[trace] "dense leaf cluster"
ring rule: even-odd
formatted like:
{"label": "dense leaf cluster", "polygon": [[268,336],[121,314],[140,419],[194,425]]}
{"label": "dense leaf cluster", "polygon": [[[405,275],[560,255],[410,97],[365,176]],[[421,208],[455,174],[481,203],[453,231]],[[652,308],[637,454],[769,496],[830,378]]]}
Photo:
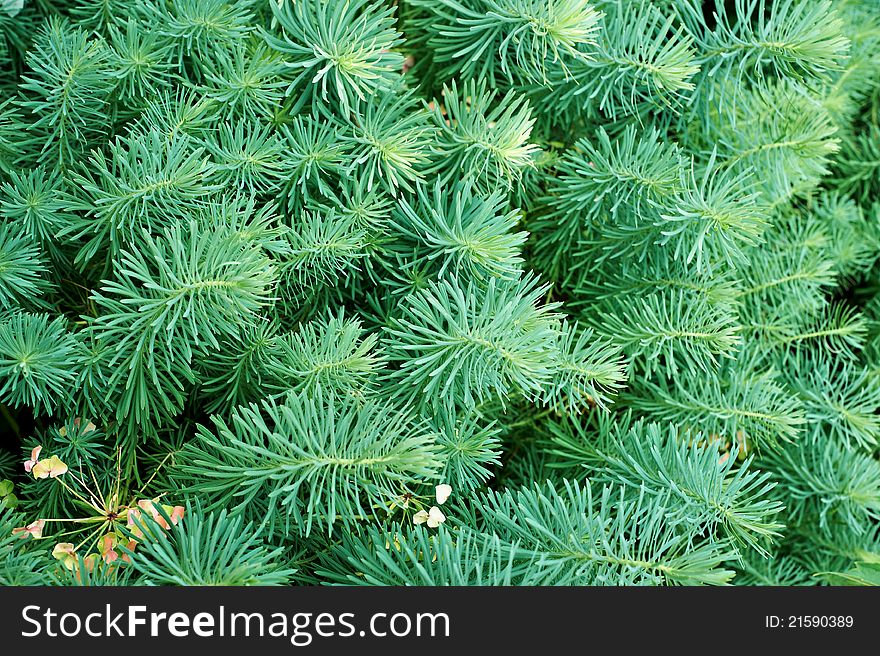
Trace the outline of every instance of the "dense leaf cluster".
{"label": "dense leaf cluster", "polygon": [[[880,556],[880,295],[880,1],[864,0],[27,0],[0,4],[0,413],[5,433],[0,475],[14,483],[18,506],[0,511],[0,584],[266,584],[579,585],[790,584],[863,581]],[[51,558],[64,524],[48,524],[40,540],[11,533],[39,519],[75,517],[78,501],[55,479],[36,480],[20,467],[38,443],[115,500],[139,495],[186,506],[184,519],[165,530],[145,515],[125,528],[142,543],[100,567]],[[100,545],[100,530],[78,545],[80,558]],[[445,522],[413,520],[440,504]],[[439,483],[452,486],[449,502],[434,500]]]}

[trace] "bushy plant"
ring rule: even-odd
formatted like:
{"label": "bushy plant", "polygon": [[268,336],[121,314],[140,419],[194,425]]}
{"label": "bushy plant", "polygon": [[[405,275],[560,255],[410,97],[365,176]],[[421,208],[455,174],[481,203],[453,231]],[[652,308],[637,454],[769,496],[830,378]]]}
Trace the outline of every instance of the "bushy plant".
{"label": "bushy plant", "polygon": [[880,558],[880,267],[880,2],[874,0],[100,0],[0,3],[0,487],[0,583],[73,585],[166,584],[678,585],[866,583]]}

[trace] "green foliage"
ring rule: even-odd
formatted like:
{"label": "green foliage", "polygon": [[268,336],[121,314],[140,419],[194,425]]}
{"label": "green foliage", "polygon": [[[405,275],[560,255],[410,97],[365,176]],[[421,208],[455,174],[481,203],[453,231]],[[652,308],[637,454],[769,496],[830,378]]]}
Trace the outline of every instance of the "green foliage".
{"label": "green foliage", "polygon": [[300,103],[316,95],[324,101],[339,102],[344,110],[371,95],[393,88],[397,72],[403,63],[403,56],[394,50],[401,44],[400,33],[396,30],[393,9],[369,0],[329,3],[318,0],[306,0],[296,3],[277,3],[270,6],[282,34],[267,33],[265,37],[268,45],[282,54],[284,64],[295,76],[287,90],[287,96],[296,91],[301,95]]}
{"label": "green foliage", "polygon": [[469,407],[495,396],[505,399],[513,394],[536,395],[550,379],[555,352],[557,324],[553,305],[540,305],[539,301],[548,291],[532,277],[511,284],[492,277],[484,291],[472,283],[463,289],[447,281],[442,281],[404,299],[401,319],[396,319],[388,331],[391,340],[386,347],[389,359],[400,367],[389,375],[400,382],[401,393],[415,404],[438,403],[451,396]]}
{"label": "green foliage", "polygon": [[210,508],[251,509],[249,514],[286,534],[292,531],[308,535],[315,524],[330,533],[337,522],[347,525],[364,516],[374,514],[420,480],[433,480],[441,463],[434,434],[423,423],[378,401],[363,402],[317,388],[313,396],[305,392],[288,394],[280,403],[265,401],[261,410],[257,405],[241,406],[232,412],[230,422],[214,417],[215,433],[201,426],[196,441],[187,444],[178,458],[178,480],[192,492],[210,499]]}
{"label": "green foliage", "polygon": [[840,155],[836,160],[835,176],[839,181],[838,185],[841,190],[854,198],[863,202],[875,202],[879,191],[876,183],[880,177],[880,129],[876,124],[870,124],[865,133],[855,135],[843,140]]}
{"label": "green foliage", "polygon": [[21,107],[36,117],[31,125],[43,141],[42,152],[56,158],[58,166],[70,166],[84,149],[84,145],[94,142],[104,135],[109,123],[108,108],[109,97],[114,89],[113,79],[109,74],[109,49],[102,39],[89,37],[87,32],[73,27],[63,20],[52,18],[36,37],[34,49],[28,54],[28,66],[33,76],[23,76],[21,90],[25,95],[21,102]]}
{"label": "green foliage", "polygon": [[61,317],[52,318],[45,313],[35,314],[15,311],[0,323],[0,373],[4,382],[0,390],[0,399],[13,407],[29,406],[37,413],[44,410],[50,413],[59,409],[59,402],[65,399],[65,392],[75,379],[75,349],[73,339],[66,333],[66,321]]}
{"label": "green foliage", "polygon": [[169,78],[174,69],[170,60],[171,44],[159,34],[155,32],[143,32],[135,20],[129,19],[123,27],[108,25],[109,42],[111,49],[109,65],[117,81],[117,92],[122,99],[135,104],[154,91],[170,86]]}
{"label": "green foliage", "polygon": [[482,418],[476,413],[458,413],[452,408],[448,406],[437,411],[431,419],[431,425],[435,432],[443,465],[439,478],[452,486],[454,490],[468,492],[482,488],[493,475],[493,469],[500,465],[501,444],[498,436],[500,429],[497,425]]}
{"label": "green foliage", "polygon": [[65,210],[63,191],[63,180],[60,175],[42,168],[23,171],[11,170],[3,186],[0,204],[0,213],[7,223],[14,224],[17,228],[17,232],[28,236],[40,245],[54,252],[57,247],[52,241],[56,234],[71,217]]}
{"label": "green foliage", "polygon": [[20,526],[25,517],[19,513],[0,505],[0,556],[0,586],[26,586],[39,585],[44,583],[41,571],[47,564],[44,554],[39,554],[32,550],[24,548],[26,543],[17,535],[12,533],[13,528]]}
{"label": "green foliage", "polygon": [[[825,78],[842,67],[842,57],[849,49],[849,40],[842,33],[842,22],[829,0],[803,4],[794,0],[780,0],[770,3],[765,0],[736,0],[730,3],[715,0],[713,8],[719,22],[713,30],[701,30],[694,24],[693,33],[699,35],[703,53],[700,59],[708,64],[704,74],[719,77],[732,77],[738,84],[764,67],[769,76],[807,82]],[[692,15],[691,21],[700,21],[700,17]]]}
{"label": "green foliage", "polygon": [[[0,505],[0,553],[0,583],[64,585],[283,585],[292,583],[394,585],[797,585],[875,582],[880,542],[880,332],[880,13],[876,0],[135,0],[32,1],[14,16],[0,12]],[[83,512],[113,528],[53,557],[48,542],[77,529]]]}
{"label": "green foliage", "polygon": [[188,515],[170,528],[170,535],[166,535],[156,520],[149,518],[135,520],[135,524],[147,537],[131,555],[133,568],[141,577],[141,582],[146,585],[217,586],[282,585],[288,583],[294,571],[284,566],[281,547],[272,548],[265,545],[261,536],[252,525],[243,525],[242,516],[230,517],[227,512],[205,514],[197,507],[189,510]]}
{"label": "green foliage", "polygon": [[[188,65],[197,68],[213,54],[215,43],[235,43],[254,31],[250,0],[172,0],[165,2],[154,0],[139,0],[135,7],[135,12],[145,25],[154,28],[159,35],[168,39],[174,46],[179,66]],[[128,13],[124,10],[121,15]]]}
{"label": "green foliage", "polygon": [[651,2],[640,3],[634,7],[630,3],[618,1],[605,3],[606,14],[600,25],[596,46],[585,48],[585,56],[573,58],[568,69],[556,69],[550,77],[550,84],[534,87],[528,91],[540,98],[538,102],[543,111],[555,107],[567,120],[602,115],[612,119],[652,111],[677,110],[695,88],[691,78],[700,70],[695,60],[692,35],[670,14],[666,14]]}
{"label": "green foliage", "polygon": [[[74,468],[90,470],[100,488],[104,490],[110,490],[116,487],[114,462],[110,457],[112,450],[106,443],[107,435],[93,425],[75,419],[63,425],[53,426],[26,440],[16,463],[16,469],[20,470],[22,461],[29,459],[34,448],[40,446]],[[58,517],[75,511],[76,505],[80,502],[61,486],[47,486],[41,481],[28,478],[22,482],[23,509],[41,517]]]}
{"label": "green foliage", "polygon": [[735,553],[725,539],[694,545],[693,527],[685,528],[666,518],[667,497],[652,498],[639,494],[631,500],[626,498],[626,488],[606,487],[595,497],[590,485],[580,486],[566,481],[558,492],[552,484],[530,486],[502,493],[490,492],[475,504],[483,517],[484,529],[499,535],[515,558],[522,559],[521,568],[526,569],[533,567],[532,558],[539,558],[546,582],[592,585],[724,584],[732,577],[733,572],[723,569],[723,563]]}
{"label": "green foliage", "polygon": [[833,585],[880,586],[880,564],[873,562],[858,563],[851,569],[845,572],[833,572],[823,573],[823,576]]}
{"label": "green foliage", "polygon": [[561,458],[557,465],[582,467],[591,472],[591,480],[610,484],[621,481],[630,486],[630,492],[662,496],[672,494],[670,514],[688,526],[703,526],[702,530],[720,534],[734,541],[744,542],[761,553],[766,553],[761,542],[778,537],[784,525],[775,520],[783,508],[781,503],[767,495],[776,485],[767,473],[751,467],[751,461],[739,462],[746,454],[738,449],[724,450],[717,440],[711,442],[701,435],[681,435],[673,423],[664,428],[657,424],[639,421],[626,431],[614,428],[598,443],[577,426],[557,426],[551,441]]}
{"label": "green foliage", "polygon": [[880,466],[874,458],[817,435],[806,439],[805,443],[796,448],[790,447],[767,456],[767,467],[779,480],[788,501],[787,512],[790,524],[811,531],[822,531],[828,534],[840,527],[848,532],[859,534],[867,532],[880,513],[880,493],[877,488],[880,477]]}
{"label": "green foliage", "polygon": [[378,97],[377,102],[361,103],[354,115],[345,115],[341,128],[343,135],[341,141],[350,145],[352,160],[347,172],[358,171],[369,192],[374,186],[380,186],[393,195],[397,194],[398,189],[412,191],[412,184],[423,179],[428,160],[428,145],[432,131],[424,112],[417,107],[419,101],[412,92],[387,92]]}
{"label": "green foliage", "polygon": [[466,81],[460,89],[454,79],[449,87],[444,86],[441,100],[434,100],[432,116],[439,130],[434,148],[433,165],[429,171],[438,175],[441,183],[448,184],[455,179],[464,178],[479,188],[491,189],[498,183],[511,185],[519,181],[523,170],[533,165],[532,159],[538,151],[538,146],[528,142],[534,122],[527,100],[510,93],[492,107],[492,94],[486,87],[485,82]]}
{"label": "green foliage", "polygon": [[498,537],[491,538],[469,531],[456,534],[444,529],[434,534],[423,528],[409,528],[395,527],[387,530],[377,527],[370,527],[361,534],[348,534],[320,566],[317,573],[333,583],[348,585],[415,585],[434,586],[449,585],[472,586],[509,586],[524,581],[537,585],[545,581],[539,573],[527,574],[525,579],[515,571],[513,560]]}
{"label": "green foliage", "polygon": [[114,419],[127,428],[122,437],[130,447],[139,433],[154,434],[158,424],[163,425],[183,408],[185,384],[196,381],[191,364],[203,349],[219,349],[220,338],[230,335],[240,320],[245,326],[256,321],[260,308],[269,303],[276,274],[271,262],[261,250],[232,235],[193,223],[170,228],[158,239],[142,233],[139,251],[121,251],[116,279],[103,281],[99,291],[93,291],[91,299],[100,314],[88,322],[87,331],[98,347],[100,366],[103,370],[104,403],[108,404],[106,419]]}
{"label": "green foliage", "polygon": [[430,51],[435,77],[447,80],[456,76],[487,79],[493,84],[504,81],[521,83],[546,81],[550,70],[566,70],[568,60],[590,59],[580,47],[594,44],[601,14],[596,8],[580,0],[441,0],[435,3],[428,0],[415,0],[409,3],[414,13],[407,23],[412,25],[413,35],[425,40],[423,47]]}
{"label": "green foliage", "polygon": [[0,225],[0,306],[5,310],[34,303],[35,298],[46,292],[49,286],[45,278],[47,268],[41,258],[40,250],[28,236],[14,234],[12,224]]}
{"label": "green foliage", "polygon": [[271,395],[279,395],[291,390],[313,392],[319,388],[336,392],[341,396],[362,396],[368,393],[374,382],[381,363],[381,355],[376,349],[376,335],[365,335],[358,319],[346,319],[341,313],[301,324],[295,332],[280,333],[276,325],[266,323],[250,328],[240,335],[224,341],[219,352],[212,355],[205,363],[202,391],[210,401],[210,409],[230,408]]}
{"label": "green foliage", "polygon": [[230,119],[256,117],[271,119],[275,114],[283,96],[285,82],[278,77],[284,68],[281,60],[262,43],[256,45],[249,41],[229,52],[223,51],[218,59],[205,62],[204,81],[202,88],[206,98],[216,101],[223,109]]}
{"label": "green foliage", "polygon": [[93,151],[88,166],[70,176],[78,191],[71,208],[78,210],[77,216],[60,233],[75,241],[87,238],[77,256],[77,262],[86,263],[107,248],[112,258],[126,245],[137,242],[142,232],[179,225],[190,213],[210,207],[211,195],[223,188],[218,182],[207,183],[216,168],[204,154],[204,150],[185,137],[167,139],[155,129],[146,133],[117,138],[108,145],[108,153]]}
{"label": "green foliage", "polygon": [[401,201],[389,227],[395,229],[403,251],[422,249],[426,259],[440,263],[437,276],[441,278],[448,272],[455,279],[471,276],[479,280],[494,278],[517,279],[521,273],[522,257],[518,254],[528,235],[522,232],[510,233],[520,219],[517,211],[504,212],[506,203],[502,194],[497,192],[489,196],[475,195],[470,189],[456,185],[450,190],[445,189],[438,180],[429,196],[424,187],[419,189],[418,204],[411,206],[405,199]]}

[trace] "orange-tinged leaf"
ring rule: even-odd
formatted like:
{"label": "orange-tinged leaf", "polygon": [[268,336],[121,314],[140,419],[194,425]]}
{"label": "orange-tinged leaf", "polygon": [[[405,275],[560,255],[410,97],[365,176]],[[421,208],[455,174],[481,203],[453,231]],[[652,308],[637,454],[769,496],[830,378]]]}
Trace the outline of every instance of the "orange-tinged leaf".
{"label": "orange-tinged leaf", "polygon": [[32,472],[36,479],[55,478],[62,475],[68,471],[68,466],[55,455],[50,458],[41,460],[34,465]]}
{"label": "orange-tinged leaf", "polygon": [[38,445],[32,451],[30,459],[26,460],[24,464],[24,468],[27,473],[30,473],[39,460],[39,455],[42,450],[42,446]]}
{"label": "orange-tinged leaf", "polygon": [[30,535],[37,539],[41,538],[45,523],[45,520],[40,519],[24,527],[16,528],[12,530],[12,534],[18,534],[22,537],[26,537]]}

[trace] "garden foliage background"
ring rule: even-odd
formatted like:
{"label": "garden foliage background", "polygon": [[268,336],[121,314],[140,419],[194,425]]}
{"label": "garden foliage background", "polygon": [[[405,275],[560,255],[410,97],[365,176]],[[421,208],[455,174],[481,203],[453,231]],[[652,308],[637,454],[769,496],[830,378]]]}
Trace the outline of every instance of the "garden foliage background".
{"label": "garden foliage background", "polygon": [[751,584],[878,582],[880,360],[877,349],[880,158],[880,4],[875,0],[590,0],[1,0],[0,5],[0,406],[4,434],[0,462],[0,582],[7,584]]}

